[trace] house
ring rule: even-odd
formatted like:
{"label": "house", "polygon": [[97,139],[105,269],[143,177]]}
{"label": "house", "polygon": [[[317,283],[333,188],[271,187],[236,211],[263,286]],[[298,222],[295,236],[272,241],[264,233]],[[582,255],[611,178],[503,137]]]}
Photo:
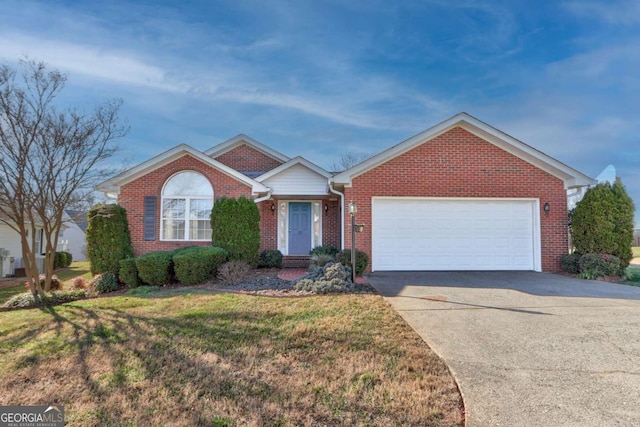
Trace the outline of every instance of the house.
{"label": "house", "polygon": [[[0,214],[4,219],[0,219],[0,278],[9,277],[16,275],[20,277],[24,276],[22,257],[22,240],[20,234],[8,225],[9,219],[1,213]],[[37,226],[35,237],[36,259],[39,271],[44,271],[44,263],[43,228]]]}
{"label": "house", "polygon": [[209,212],[217,197],[253,197],[261,216],[261,249],[278,249],[288,258],[307,255],[310,249],[319,245],[350,247],[351,220],[347,206],[353,201],[357,208],[356,221],[361,227],[356,246],[370,255],[370,270],[517,270],[556,271],[560,269],[559,257],[567,251],[567,190],[595,184],[593,179],[465,113],[460,113],[353,167],[335,175],[301,157],[291,158],[245,135],[239,135],[202,153],[183,143],[104,182],[96,188],[117,199],[127,212],[135,255],[155,250],[170,250],[184,245],[207,244],[210,240]]}
{"label": "house", "polygon": [[63,214],[63,222],[60,231],[57,247],[57,251],[65,251],[71,253],[73,261],[83,261],[87,259],[86,250],[86,229],[88,225],[87,212],[78,210],[65,210]]}

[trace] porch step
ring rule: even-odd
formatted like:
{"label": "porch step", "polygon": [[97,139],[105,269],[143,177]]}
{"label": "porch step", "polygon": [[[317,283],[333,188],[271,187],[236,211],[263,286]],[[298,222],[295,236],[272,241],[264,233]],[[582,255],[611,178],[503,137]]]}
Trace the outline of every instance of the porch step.
{"label": "porch step", "polygon": [[310,263],[310,256],[283,256],[282,267],[285,268],[308,268]]}

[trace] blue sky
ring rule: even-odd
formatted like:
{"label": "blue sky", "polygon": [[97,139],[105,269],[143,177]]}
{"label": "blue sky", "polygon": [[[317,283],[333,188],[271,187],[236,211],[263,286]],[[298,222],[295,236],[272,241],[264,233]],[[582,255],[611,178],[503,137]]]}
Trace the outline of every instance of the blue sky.
{"label": "blue sky", "polygon": [[347,152],[375,153],[389,147],[463,110],[592,177],[612,163],[640,208],[640,1],[608,0],[527,1],[520,0],[324,1],[118,1],[1,1],[0,6],[0,62],[11,63],[26,55],[70,74],[63,101],[86,109],[113,97],[124,99],[123,113],[132,129],[123,142],[122,158],[133,165],[183,142],[203,150],[242,132],[290,156],[300,155],[326,168]]}

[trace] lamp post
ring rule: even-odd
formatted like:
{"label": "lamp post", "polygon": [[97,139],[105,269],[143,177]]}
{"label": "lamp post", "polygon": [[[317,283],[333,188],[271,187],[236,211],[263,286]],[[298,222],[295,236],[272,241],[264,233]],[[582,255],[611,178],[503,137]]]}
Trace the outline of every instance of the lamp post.
{"label": "lamp post", "polygon": [[351,255],[352,277],[352,282],[355,283],[356,281],[355,262],[356,264],[356,244],[355,239],[356,225],[356,221],[355,217],[357,212],[357,207],[355,202],[351,201],[349,204],[349,213],[351,217]]}

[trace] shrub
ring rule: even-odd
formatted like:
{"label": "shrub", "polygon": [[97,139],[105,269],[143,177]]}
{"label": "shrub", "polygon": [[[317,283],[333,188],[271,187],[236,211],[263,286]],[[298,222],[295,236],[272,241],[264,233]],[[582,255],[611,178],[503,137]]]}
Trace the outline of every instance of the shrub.
{"label": "shrub", "polygon": [[129,287],[134,288],[140,285],[140,279],[138,275],[138,271],[136,266],[136,262],[135,258],[126,258],[119,261],[120,268],[118,273],[120,281]]}
{"label": "shrub", "polygon": [[227,260],[227,252],[220,247],[208,247],[194,247],[188,250],[183,250],[173,254],[173,261],[176,277],[179,282],[185,284],[193,284],[204,283],[214,276],[219,267]]}
{"label": "shrub", "polygon": [[297,280],[294,284],[294,289],[300,291],[309,291],[320,294],[333,293],[350,292],[354,290],[354,286],[351,280],[351,269],[340,263],[330,263],[321,268],[316,268],[306,275]]}
{"label": "shrub", "polygon": [[247,275],[251,268],[250,265],[243,261],[238,260],[234,260],[226,263],[221,266],[218,271],[218,278],[222,284],[226,285],[230,285],[240,283]]}
{"label": "shrub", "polygon": [[613,185],[606,183],[599,184],[589,189],[583,198],[576,206],[570,218],[571,222],[571,236],[576,252],[584,254],[594,253],[611,254],[620,258],[622,268],[626,268],[632,258],[631,245],[633,237],[634,215],[635,206],[618,178]]}
{"label": "shrub", "polygon": [[[55,291],[62,290],[62,283],[54,273],[51,278],[51,285],[49,291]],[[40,286],[44,289],[45,283],[45,274],[40,274],[39,277]],[[30,289],[29,282],[25,282],[24,285],[26,290],[30,292]]]}
{"label": "shrub", "polygon": [[[369,258],[367,254],[363,252],[356,249],[356,260],[355,271],[356,275],[361,275],[365,271],[367,267],[369,262]],[[336,262],[342,263],[343,265],[351,267],[351,249],[346,249],[336,254]]]}
{"label": "shrub", "polygon": [[87,291],[83,290],[69,290],[67,291],[55,291],[48,295],[41,295],[36,302],[34,297],[30,292],[14,295],[1,306],[4,308],[23,308],[41,304],[50,305],[63,303],[77,300],[85,298],[88,296]]}
{"label": "shrub", "polygon": [[616,203],[617,211],[614,220],[614,230],[616,235],[617,251],[612,253],[620,259],[621,266],[624,270],[629,266],[630,262],[633,258],[632,246],[634,233],[635,213],[635,208],[633,200],[629,196],[619,177],[612,186],[612,191]]}
{"label": "shrub", "polygon": [[76,277],[72,279],[71,280],[71,288],[75,290],[89,289],[88,288],[88,284],[87,280],[83,277]]}
{"label": "shrub", "polygon": [[323,253],[319,253],[311,255],[310,260],[310,268],[320,267],[324,267],[327,263],[334,262],[335,260],[334,256],[329,254]]}
{"label": "shrub", "polygon": [[230,260],[242,260],[254,267],[258,265],[260,240],[260,216],[258,208],[254,202],[243,196],[237,199],[220,198],[215,202],[211,212],[212,244],[227,250]]}
{"label": "shrub", "polygon": [[173,276],[173,266],[172,259],[173,253],[170,251],[157,251],[146,253],[134,259],[140,280],[149,285],[162,285],[170,283]]}
{"label": "shrub", "polygon": [[278,250],[265,250],[260,254],[259,261],[259,267],[274,268],[282,268],[282,261],[283,257],[282,253]]}
{"label": "shrub", "polygon": [[574,252],[574,253],[562,255],[561,260],[561,264],[563,271],[573,274],[577,274],[580,270],[579,266],[579,262],[581,255]]}
{"label": "shrub", "polygon": [[72,262],[72,254],[68,252],[62,251],[58,252],[55,252],[54,259],[54,269],[60,268],[64,268],[69,267]]}
{"label": "shrub", "polygon": [[594,279],[599,277],[614,276],[622,276],[624,269],[621,268],[621,263],[619,258],[615,256],[606,254],[601,254],[589,253],[581,256],[579,261],[580,277],[585,278]]}
{"label": "shrub", "polygon": [[329,255],[333,257],[335,257],[340,251],[336,248],[330,245],[324,245],[322,246],[318,246],[314,248],[310,251],[309,255],[313,256],[316,255]]}
{"label": "shrub", "polygon": [[118,272],[120,267],[119,260],[133,257],[133,252],[127,218],[125,209],[118,205],[112,204],[98,204],[91,209],[88,214],[88,226],[86,231],[87,253],[90,263],[91,274],[96,274],[108,271],[113,272]]}
{"label": "shrub", "polygon": [[105,272],[95,276],[91,283],[95,288],[98,293],[105,293],[112,292],[118,289],[119,285],[118,279],[114,273],[110,272]]}

